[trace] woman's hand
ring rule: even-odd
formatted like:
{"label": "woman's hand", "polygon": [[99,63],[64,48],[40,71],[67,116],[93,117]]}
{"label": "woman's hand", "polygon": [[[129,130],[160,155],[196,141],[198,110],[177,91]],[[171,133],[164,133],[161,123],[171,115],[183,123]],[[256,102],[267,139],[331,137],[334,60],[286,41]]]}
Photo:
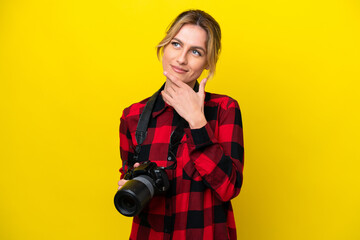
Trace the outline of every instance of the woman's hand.
{"label": "woman's hand", "polygon": [[119,185],[118,190],[129,180],[122,179],[118,181],[118,187]]}
{"label": "woman's hand", "polygon": [[[122,179],[118,181],[118,186],[119,184],[118,190],[129,180]],[[141,165],[139,164],[141,163],[135,163],[133,167],[135,168]]]}
{"label": "woman's hand", "polygon": [[203,79],[200,83],[198,92],[195,92],[190,86],[183,82],[177,79],[173,76],[166,72],[163,73],[167,78],[165,88],[162,92],[162,94],[164,101],[175,109],[177,113],[189,123],[190,128],[195,129],[205,126],[207,122],[204,113],[205,86],[208,78]]}

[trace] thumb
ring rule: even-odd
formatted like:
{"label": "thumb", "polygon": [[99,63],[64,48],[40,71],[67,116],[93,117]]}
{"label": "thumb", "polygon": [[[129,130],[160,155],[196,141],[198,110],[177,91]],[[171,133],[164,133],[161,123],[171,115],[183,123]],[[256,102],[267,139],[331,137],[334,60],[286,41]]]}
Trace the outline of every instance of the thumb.
{"label": "thumb", "polygon": [[204,94],[205,90],[205,86],[207,82],[208,78],[204,78],[200,83],[199,88],[199,93]]}

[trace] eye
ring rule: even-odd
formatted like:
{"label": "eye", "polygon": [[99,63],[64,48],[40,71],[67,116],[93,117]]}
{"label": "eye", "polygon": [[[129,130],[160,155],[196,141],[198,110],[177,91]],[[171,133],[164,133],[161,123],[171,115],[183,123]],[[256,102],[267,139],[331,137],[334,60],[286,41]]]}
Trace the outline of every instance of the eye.
{"label": "eye", "polygon": [[192,52],[193,54],[198,56],[202,56],[200,52],[197,50],[192,50]]}
{"label": "eye", "polygon": [[180,44],[178,42],[174,41],[172,41],[171,44],[176,48],[180,47]]}

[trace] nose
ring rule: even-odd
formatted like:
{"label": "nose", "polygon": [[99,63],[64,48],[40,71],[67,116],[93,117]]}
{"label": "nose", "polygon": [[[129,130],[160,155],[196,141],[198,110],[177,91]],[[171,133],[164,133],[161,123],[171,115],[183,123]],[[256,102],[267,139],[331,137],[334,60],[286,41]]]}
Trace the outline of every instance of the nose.
{"label": "nose", "polygon": [[187,63],[187,52],[184,48],[183,50],[179,51],[179,53],[176,60],[179,65],[186,65]]}

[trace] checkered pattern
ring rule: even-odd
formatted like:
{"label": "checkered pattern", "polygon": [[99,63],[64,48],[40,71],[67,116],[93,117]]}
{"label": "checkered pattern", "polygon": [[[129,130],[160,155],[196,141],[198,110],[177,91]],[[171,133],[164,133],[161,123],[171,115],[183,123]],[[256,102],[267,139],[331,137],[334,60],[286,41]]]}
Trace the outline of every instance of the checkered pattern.
{"label": "checkered pattern", "polygon": [[[156,240],[167,239],[184,239],[209,240],[236,239],[236,227],[230,200],[239,194],[242,183],[243,157],[243,139],[241,115],[238,103],[228,96],[206,93],[204,112],[208,122],[203,128],[195,129],[185,128],[185,133],[177,150],[176,156],[177,160],[177,168],[173,170],[166,170],[170,181],[170,189],[163,195],[156,195],[139,215],[134,217],[130,239],[137,240],[152,239]],[[139,161],[151,160],[161,166],[165,167],[173,164],[173,155],[168,152],[171,132],[175,129],[180,118],[171,106],[167,105],[160,95],[156,101],[149,125],[147,138],[142,145]],[[120,170],[122,178],[127,169],[134,164],[133,155],[136,144],[135,133],[140,114],[143,110],[148,98],[125,109],[121,118],[120,131],[120,146],[121,158],[126,164]]]}

